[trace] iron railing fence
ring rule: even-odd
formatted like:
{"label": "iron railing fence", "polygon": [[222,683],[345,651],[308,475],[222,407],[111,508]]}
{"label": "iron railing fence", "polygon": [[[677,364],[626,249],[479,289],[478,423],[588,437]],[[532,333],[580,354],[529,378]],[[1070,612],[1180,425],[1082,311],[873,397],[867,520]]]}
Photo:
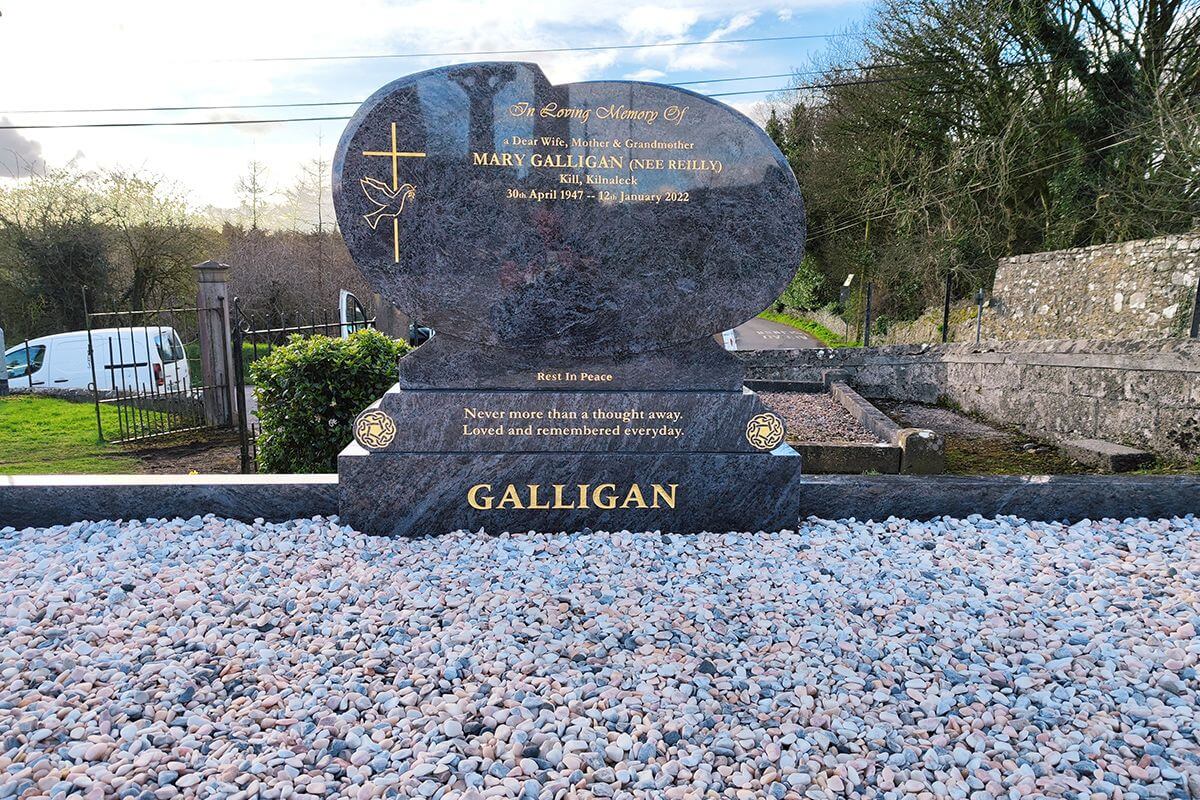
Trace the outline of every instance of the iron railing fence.
{"label": "iron railing fence", "polygon": [[[200,359],[200,329],[212,314],[224,319],[224,308],[189,308],[131,309],[85,313],[88,363],[99,439],[120,444],[227,425],[231,421],[206,414],[206,399],[217,398],[228,392],[228,383],[218,385],[204,377]],[[103,407],[115,409],[115,414],[102,414]],[[105,417],[111,424],[106,431]],[[110,426],[115,419],[116,431]]]}

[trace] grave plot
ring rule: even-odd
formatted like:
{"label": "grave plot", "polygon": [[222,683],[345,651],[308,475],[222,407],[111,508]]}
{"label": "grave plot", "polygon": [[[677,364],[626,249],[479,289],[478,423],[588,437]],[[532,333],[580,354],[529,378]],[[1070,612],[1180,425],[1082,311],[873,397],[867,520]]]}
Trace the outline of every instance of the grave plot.
{"label": "grave plot", "polygon": [[794,392],[759,392],[764,402],[783,418],[787,426],[789,441],[797,443],[822,442],[869,444],[880,444],[880,439],[855,420],[848,412],[829,392]]}
{"label": "grave plot", "polygon": [[802,521],[794,531],[689,535],[625,532],[503,536],[467,532],[421,539],[369,537],[325,517],[256,525],[209,518],[79,524],[21,531],[0,527],[0,797],[9,798],[527,798],[700,799],[1096,797],[1185,798],[1200,796],[1200,747],[1195,736],[1200,654],[1200,522],[1193,518],[1083,521],[1073,525],[975,516],[963,520]]}
{"label": "grave plot", "polygon": [[939,474],[944,468],[942,436],[927,428],[903,428],[847,385],[836,382],[827,390],[815,385],[748,382],[767,406],[784,420],[788,433],[787,443],[802,456],[805,474],[895,474],[900,473]]}
{"label": "grave plot", "polygon": [[1040,440],[1016,430],[982,421],[950,408],[908,402],[880,400],[877,405],[898,424],[932,428],[945,439],[946,471],[952,474],[985,475],[1018,474],[1056,475],[1095,473],[1095,469],[1066,456],[1050,442]]}

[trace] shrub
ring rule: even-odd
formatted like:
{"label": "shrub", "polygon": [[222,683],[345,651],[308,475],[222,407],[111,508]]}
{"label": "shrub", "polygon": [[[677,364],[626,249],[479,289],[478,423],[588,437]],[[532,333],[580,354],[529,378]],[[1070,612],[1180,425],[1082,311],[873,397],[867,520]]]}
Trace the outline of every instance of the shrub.
{"label": "shrub", "polygon": [[355,417],[397,381],[397,360],[410,348],[374,330],[362,330],[345,339],[316,336],[306,338],[295,336],[251,365],[249,371],[255,386],[261,432],[258,441],[258,462],[261,471],[280,473],[336,472],[336,455],[353,439],[352,426]]}
{"label": "shrub", "polygon": [[810,256],[806,256],[801,262],[789,285],[781,295],[780,300],[784,306],[805,310],[812,310],[819,307],[823,302],[827,287],[825,277]]}

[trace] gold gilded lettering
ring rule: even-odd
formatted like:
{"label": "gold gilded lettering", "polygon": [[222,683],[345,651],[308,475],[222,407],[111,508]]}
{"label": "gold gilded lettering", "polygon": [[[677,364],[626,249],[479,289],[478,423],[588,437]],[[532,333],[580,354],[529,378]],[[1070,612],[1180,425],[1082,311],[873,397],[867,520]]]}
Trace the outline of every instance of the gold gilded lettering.
{"label": "gold gilded lettering", "polygon": [[615,493],[616,489],[615,484],[609,483],[605,483],[596,486],[592,492],[592,503],[597,509],[610,510],[615,509],[617,501]]}
{"label": "gold gilded lettering", "polygon": [[508,167],[517,166],[519,167],[524,165],[524,154],[519,153],[471,152],[473,166],[503,166]]}
{"label": "gold gilded lettering", "polygon": [[532,153],[529,159],[530,166],[534,168],[573,169],[585,168],[590,169],[624,169],[625,163],[624,156],[611,155],[575,154],[556,153],[552,154]]}
{"label": "gold gilded lettering", "polygon": [[549,103],[541,108],[539,113],[542,118],[560,118],[577,119],[586,123],[590,117],[591,109],[581,108],[561,107],[556,103]]}
{"label": "gold gilded lettering", "polygon": [[525,507],[522,501],[519,493],[515,485],[509,484],[506,488],[501,498],[498,502],[496,508],[505,508],[524,509]]}
{"label": "gold gilded lettering", "polygon": [[553,484],[554,494],[553,508],[558,509],[573,509],[576,507],[574,503],[568,503],[563,497],[564,484]]}
{"label": "gold gilded lettering", "polygon": [[549,510],[552,506],[546,503],[538,504],[538,491],[541,485],[535,484],[527,484],[529,491],[529,500],[527,508],[531,510]]}
{"label": "gold gilded lettering", "polygon": [[[611,483],[596,484],[549,484],[551,491],[543,491],[547,486],[542,484],[506,485],[498,500],[491,484],[482,483],[471,486],[467,493],[467,501],[472,508],[480,510],[507,509],[547,510],[556,509],[585,509],[590,507],[605,510],[633,508],[676,508],[678,484],[650,484],[651,501],[647,500],[646,488],[637,483],[621,486]],[[567,491],[578,492],[573,501]]]}
{"label": "gold gilded lettering", "polygon": [[628,508],[632,507],[641,508],[649,508],[637,483],[631,485],[627,494],[621,505],[622,508]]}
{"label": "gold gilded lettering", "polygon": [[653,484],[652,488],[653,494],[652,493],[653,501],[652,508],[660,508],[660,500],[670,508],[675,509],[677,484],[668,484],[670,490],[669,494],[663,486],[659,484]]}
{"label": "gold gilded lettering", "polygon": [[471,487],[467,496],[468,502],[473,508],[481,510],[491,510],[493,499],[491,495],[487,494],[480,498],[480,492],[489,492],[493,487],[489,484],[478,484]]}

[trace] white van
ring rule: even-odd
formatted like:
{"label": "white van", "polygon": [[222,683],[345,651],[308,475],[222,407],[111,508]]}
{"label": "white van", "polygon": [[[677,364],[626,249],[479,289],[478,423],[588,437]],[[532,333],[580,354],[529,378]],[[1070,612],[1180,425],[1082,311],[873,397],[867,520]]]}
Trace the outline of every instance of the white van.
{"label": "white van", "polygon": [[[182,342],[173,327],[154,327],[97,328],[91,334],[95,362],[95,380],[100,391],[172,392],[189,390],[191,386],[190,371]],[[4,354],[10,385],[13,389],[92,389],[93,371],[88,358],[88,331],[72,331],[33,339],[10,348]]]}

